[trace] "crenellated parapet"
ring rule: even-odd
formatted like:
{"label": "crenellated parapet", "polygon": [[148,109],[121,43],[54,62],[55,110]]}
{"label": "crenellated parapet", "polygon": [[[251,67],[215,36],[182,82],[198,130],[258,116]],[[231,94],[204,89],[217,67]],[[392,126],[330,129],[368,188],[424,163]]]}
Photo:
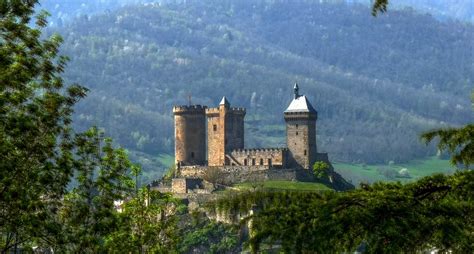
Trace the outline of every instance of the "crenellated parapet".
{"label": "crenellated parapet", "polygon": [[[246,109],[242,107],[233,107],[226,109],[226,113],[228,114],[245,115],[246,113]],[[217,107],[213,108],[207,108],[205,111],[207,116],[208,115],[219,115],[221,109]]]}
{"label": "crenellated parapet", "polygon": [[207,108],[207,106],[197,105],[178,105],[173,107],[173,114],[177,115],[184,114],[205,114],[205,112]]}
{"label": "crenellated parapet", "polygon": [[207,116],[208,115],[219,115],[219,108],[206,108],[205,112]]}
{"label": "crenellated parapet", "polygon": [[246,114],[246,109],[241,107],[233,107],[231,108],[230,108],[228,112],[235,114],[239,114],[244,115]]}
{"label": "crenellated parapet", "polygon": [[289,150],[288,149],[288,148],[253,148],[249,149],[235,149],[230,152],[233,154],[237,154],[242,155],[240,154],[251,155],[261,153],[284,152]]}

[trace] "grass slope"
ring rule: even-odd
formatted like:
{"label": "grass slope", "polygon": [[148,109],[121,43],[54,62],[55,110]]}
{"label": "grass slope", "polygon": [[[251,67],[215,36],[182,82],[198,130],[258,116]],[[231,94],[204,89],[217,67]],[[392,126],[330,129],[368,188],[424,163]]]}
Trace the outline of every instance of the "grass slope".
{"label": "grass slope", "polygon": [[251,183],[244,183],[238,184],[234,186],[242,190],[246,190],[253,189],[254,187],[267,189],[274,190],[287,190],[310,191],[322,191],[333,190],[321,183],[305,182],[282,181],[274,181],[267,181],[255,184]]}
{"label": "grass slope", "polygon": [[[396,181],[407,182],[416,180],[423,177],[438,173],[442,173],[449,174],[454,172],[456,168],[450,164],[449,160],[445,160],[434,157],[430,157],[422,160],[413,160],[407,163],[386,165],[380,164],[375,165],[355,164],[338,163],[338,162],[333,163],[334,169],[346,179],[350,180],[355,184],[362,182],[368,182],[370,183],[378,181]],[[392,175],[395,172],[400,172],[403,168],[407,168],[410,178],[400,177]]]}

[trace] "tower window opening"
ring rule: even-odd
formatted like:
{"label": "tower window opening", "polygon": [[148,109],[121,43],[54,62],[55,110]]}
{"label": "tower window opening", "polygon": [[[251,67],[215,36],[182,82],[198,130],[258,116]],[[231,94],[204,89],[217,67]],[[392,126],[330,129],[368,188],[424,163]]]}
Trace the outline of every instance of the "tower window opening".
{"label": "tower window opening", "polygon": [[304,150],[304,154],[306,157],[307,153],[307,150]]}
{"label": "tower window opening", "polygon": [[256,164],[256,162],[255,158],[252,158],[252,165],[255,166]]}
{"label": "tower window opening", "polygon": [[213,127],[213,131],[217,131],[217,125],[214,124]]}
{"label": "tower window opening", "polygon": [[268,160],[268,166],[271,167],[272,165],[272,160],[270,157]]}
{"label": "tower window opening", "polygon": [[191,158],[194,158],[195,156],[194,152],[191,152]]}
{"label": "tower window opening", "polygon": [[296,135],[298,135],[298,132],[296,132]]}
{"label": "tower window opening", "polygon": [[298,124],[296,124],[296,129],[298,129]]}
{"label": "tower window opening", "polygon": [[244,159],[244,165],[247,166],[248,164],[247,159]]}
{"label": "tower window opening", "polygon": [[260,165],[263,165],[263,159],[260,159]]}

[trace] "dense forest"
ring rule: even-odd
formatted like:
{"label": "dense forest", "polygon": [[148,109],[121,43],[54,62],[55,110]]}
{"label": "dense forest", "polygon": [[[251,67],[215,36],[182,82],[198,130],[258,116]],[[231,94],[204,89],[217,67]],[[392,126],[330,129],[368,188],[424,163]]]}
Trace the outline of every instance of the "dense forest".
{"label": "dense forest", "polygon": [[[471,0],[458,0],[454,1],[444,0],[399,0],[390,2],[391,8],[411,8],[419,10],[419,11],[429,13],[443,19],[449,18],[453,18],[461,20],[473,22],[474,20],[474,6]],[[354,1],[367,4],[374,1],[372,0],[356,0]]]}
{"label": "dense forest", "polygon": [[247,107],[246,142],[248,147],[285,146],[285,133],[282,112],[291,100],[291,86],[296,80],[319,112],[318,129],[318,146],[321,151],[329,152],[332,159],[340,161],[374,163],[400,162],[435,154],[435,149],[421,144],[418,139],[419,133],[439,126],[458,125],[472,121],[468,96],[474,76],[472,57],[473,25],[456,22],[441,22],[428,15],[421,15],[411,11],[392,11],[376,18],[369,15],[370,9],[361,5],[327,4],[311,1],[290,4],[283,1],[195,1],[186,3],[150,4],[129,6],[99,15],[81,16],[61,28],[52,28],[49,33],[58,32],[66,39],[61,52],[72,57],[66,72],[66,80],[80,83],[91,89],[90,95],[77,106],[75,126],[81,129],[94,124],[102,127],[120,144],[130,150],[133,158],[139,160],[147,168],[157,164],[157,154],[173,154],[173,121],[171,109],[174,104],[186,104],[190,95],[192,102],[212,106],[216,105],[223,95],[228,96],[232,105]]}
{"label": "dense forest", "polygon": [[[90,15],[113,10],[128,5],[148,3],[156,2],[157,3],[171,3],[185,2],[185,0],[104,0],[96,1],[74,0],[44,0],[39,8],[47,9],[53,16],[49,19],[49,24],[55,26],[61,26],[66,22],[80,15]],[[409,8],[414,9],[422,13],[429,13],[440,19],[456,19],[473,22],[474,20],[474,7],[471,0],[459,0],[455,1],[445,0],[398,0],[389,3],[391,9]],[[369,6],[374,0],[316,0],[319,2],[332,3],[341,4],[339,3],[352,4],[362,4]],[[276,2],[273,0],[267,0],[267,2]]]}

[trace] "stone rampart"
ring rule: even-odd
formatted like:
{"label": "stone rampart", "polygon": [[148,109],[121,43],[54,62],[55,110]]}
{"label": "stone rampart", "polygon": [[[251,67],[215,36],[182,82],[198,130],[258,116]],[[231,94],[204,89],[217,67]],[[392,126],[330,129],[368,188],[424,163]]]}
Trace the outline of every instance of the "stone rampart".
{"label": "stone rampart", "polygon": [[206,172],[209,170],[213,171],[218,170],[220,182],[227,185],[250,181],[279,180],[289,180],[310,181],[312,178],[311,174],[304,171],[306,170],[295,168],[269,168],[265,166],[218,166],[214,167],[196,166],[183,166],[179,170],[180,177],[193,178],[206,178]]}

